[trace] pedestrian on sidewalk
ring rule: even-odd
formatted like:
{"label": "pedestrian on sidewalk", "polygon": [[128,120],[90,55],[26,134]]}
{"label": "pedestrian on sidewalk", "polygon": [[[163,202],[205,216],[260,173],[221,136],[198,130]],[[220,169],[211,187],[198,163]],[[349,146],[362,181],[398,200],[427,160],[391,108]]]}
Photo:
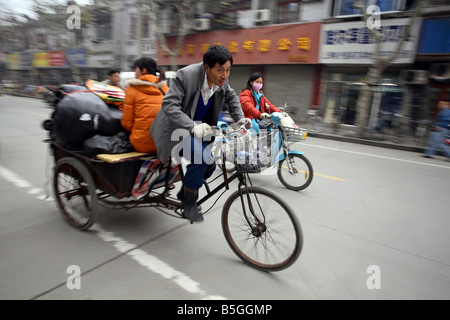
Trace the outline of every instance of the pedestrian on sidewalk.
{"label": "pedestrian on sidewalk", "polygon": [[442,150],[447,159],[450,159],[450,146],[446,142],[446,138],[450,131],[450,100],[442,100],[438,102],[438,111],[435,120],[434,126],[431,131],[428,141],[427,147],[425,151],[424,157],[428,158],[432,158],[436,153],[438,149]]}

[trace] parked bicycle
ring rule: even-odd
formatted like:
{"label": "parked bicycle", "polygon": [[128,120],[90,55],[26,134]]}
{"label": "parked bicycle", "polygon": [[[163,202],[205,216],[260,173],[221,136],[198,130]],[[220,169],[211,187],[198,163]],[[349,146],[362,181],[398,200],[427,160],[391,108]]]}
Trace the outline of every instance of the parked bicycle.
{"label": "parked bicycle", "polygon": [[425,145],[431,126],[431,121],[426,119],[418,120],[410,120],[409,117],[397,112],[380,112],[379,119],[374,127],[369,130],[368,138],[376,140],[386,140],[396,144],[405,143],[413,143],[416,145]]}
{"label": "parked bicycle", "polygon": [[324,130],[325,126],[323,119],[324,118],[320,115],[320,111],[319,106],[315,105],[313,105],[308,109],[307,113],[307,117],[306,126],[308,132],[314,132],[312,133],[321,132]]}

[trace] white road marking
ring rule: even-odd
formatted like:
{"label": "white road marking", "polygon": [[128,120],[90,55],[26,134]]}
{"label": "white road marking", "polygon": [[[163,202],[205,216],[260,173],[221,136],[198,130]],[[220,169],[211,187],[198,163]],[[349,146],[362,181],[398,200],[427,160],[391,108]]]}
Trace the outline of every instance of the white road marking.
{"label": "white road marking", "polygon": [[10,182],[19,188],[32,188],[32,187],[31,183],[30,183],[16,174],[12,171],[0,165],[0,176],[4,178],[6,180]]}
{"label": "white road marking", "polygon": [[[105,242],[111,242],[114,248],[119,252],[127,255],[144,267],[154,273],[158,274],[164,278],[172,281],[181,288],[188,292],[200,295],[203,300],[227,300],[224,297],[215,295],[208,295],[200,286],[200,284],[183,273],[173,268],[169,265],[155,256],[149,254],[136,245],[116,236],[112,232],[104,231],[97,223],[94,228],[98,237]],[[0,165],[0,176],[17,187],[22,188],[28,188],[27,193],[34,195],[39,195],[35,198],[42,200],[48,200],[47,196],[41,195],[45,192],[42,189],[33,187],[31,183],[21,177],[12,171]]]}
{"label": "white road marking", "polygon": [[215,296],[207,295],[205,291],[201,289],[199,283],[189,277],[181,272],[176,270],[166,263],[155,256],[149,254],[143,250],[138,248],[138,246],[116,236],[111,232],[103,230],[100,226],[96,225],[95,228],[99,237],[106,242],[111,242],[114,248],[121,253],[125,253],[144,267],[166,279],[171,280],[181,288],[188,292],[200,295],[203,300],[225,300],[226,298],[219,296]]}
{"label": "white road marking", "polygon": [[383,156],[372,154],[353,151],[343,150],[343,149],[327,147],[309,144],[305,144],[304,146],[309,146],[319,148],[336,151],[344,152],[359,155],[374,157],[389,160],[399,161],[404,162],[429,166],[437,167],[441,168],[450,169],[450,166],[446,166],[442,165],[428,163],[396,158]]}
{"label": "white road marking", "polygon": [[27,193],[34,195],[36,195],[36,198],[40,200],[54,200],[50,197],[46,196],[44,191],[43,189],[34,187],[31,183],[21,177],[12,171],[8,169],[1,165],[0,166],[0,176],[11,183],[15,186],[19,188],[27,188]]}

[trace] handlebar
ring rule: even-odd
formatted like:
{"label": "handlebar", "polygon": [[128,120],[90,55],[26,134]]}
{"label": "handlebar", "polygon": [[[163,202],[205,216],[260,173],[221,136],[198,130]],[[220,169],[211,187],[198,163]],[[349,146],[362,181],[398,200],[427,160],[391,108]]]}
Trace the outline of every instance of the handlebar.
{"label": "handlebar", "polygon": [[211,126],[213,133],[216,137],[220,136],[225,137],[225,136],[229,137],[226,140],[235,138],[249,133],[249,129],[246,128],[245,123],[244,125],[240,125],[237,123],[233,123],[224,128],[222,127],[223,128],[216,126]]}

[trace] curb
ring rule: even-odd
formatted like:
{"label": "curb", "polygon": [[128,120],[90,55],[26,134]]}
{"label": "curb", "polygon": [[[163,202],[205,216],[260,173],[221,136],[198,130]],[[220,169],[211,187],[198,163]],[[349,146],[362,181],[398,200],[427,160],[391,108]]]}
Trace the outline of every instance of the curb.
{"label": "curb", "polygon": [[424,153],[425,149],[424,147],[409,145],[397,144],[388,142],[371,140],[359,138],[345,136],[339,135],[333,135],[320,133],[316,133],[308,132],[308,136],[331,140],[346,142],[361,144],[365,145],[374,146],[392,149],[421,153]]}

